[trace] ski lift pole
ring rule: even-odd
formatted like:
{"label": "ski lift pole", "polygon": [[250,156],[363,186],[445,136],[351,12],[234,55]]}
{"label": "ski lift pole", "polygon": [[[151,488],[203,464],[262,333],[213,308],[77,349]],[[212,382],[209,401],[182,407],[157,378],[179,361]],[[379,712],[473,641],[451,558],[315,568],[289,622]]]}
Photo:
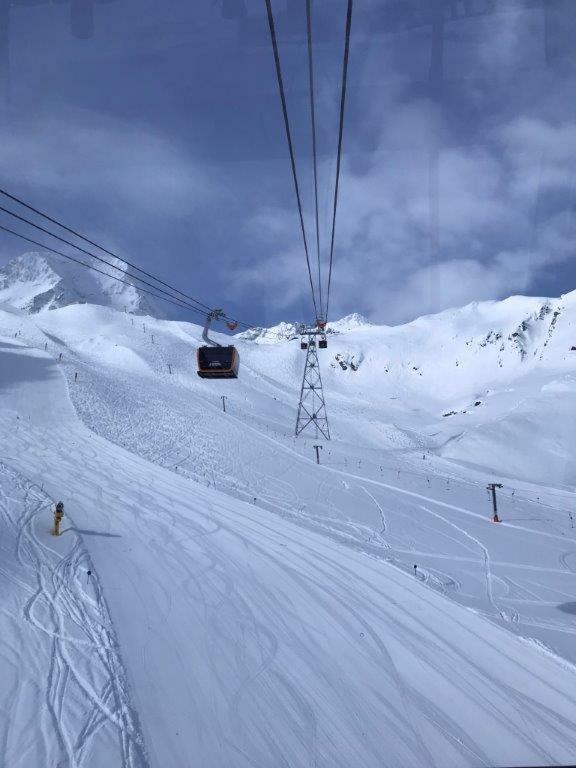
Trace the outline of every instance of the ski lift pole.
{"label": "ski lift pole", "polygon": [[491,483],[487,485],[487,489],[491,492],[492,496],[493,508],[493,516],[492,521],[499,524],[500,520],[498,515],[497,508],[496,489],[504,486],[498,483]]}
{"label": "ski lift pole", "polygon": [[224,413],[226,413],[226,402],[227,396],[223,395],[221,395],[223,410]]}
{"label": "ski lift pole", "polygon": [[320,464],[319,455],[319,450],[323,449],[323,446],[321,445],[316,445],[316,443],[313,447],[315,448],[316,454],[316,463],[319,464]]}

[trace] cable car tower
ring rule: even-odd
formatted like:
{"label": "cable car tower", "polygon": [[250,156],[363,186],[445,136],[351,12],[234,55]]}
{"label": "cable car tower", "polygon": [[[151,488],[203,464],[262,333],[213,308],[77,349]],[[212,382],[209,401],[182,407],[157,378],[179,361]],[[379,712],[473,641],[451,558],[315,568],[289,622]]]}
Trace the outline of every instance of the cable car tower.
{"label": "cable car tower", "polygon": [[325,331],[325,322],[317,321],[317,328],[301,325],[298,330],[301,337],[300,347],[307,352],[299,402],[295,433],[295,437],[308,428],[314,427],[316,439],[323,436],[326,440],[330,440],[329,424],[327,414],[320,371],[317,348],[327,348],[327,341]]}
{"label": "cable car tower", "polygon": [[283,116],[304,250],[316,320],[315,325],[300,325],[301,348],[307,352],[295,430],[296,436],[313,425],[317,439],[321,434],[326,440],[330,440],[330,435],[318,358],[317,348],[327,348],[326,321],[329,316],[330,296],[342,149],[353,0],[347,0],[338,128],[338,137],[329,254],[326,300],[323,301],[320,239],[319,226],[318,186],[313,54],[312,21],[312,0],[306,0],[306,25],[308,56],[308,71],[312,142],[317,262],[317,282],[319,302],[317,303],[299,184],[283,79],[272,5],[272,0],[265,0],[277,81]]}

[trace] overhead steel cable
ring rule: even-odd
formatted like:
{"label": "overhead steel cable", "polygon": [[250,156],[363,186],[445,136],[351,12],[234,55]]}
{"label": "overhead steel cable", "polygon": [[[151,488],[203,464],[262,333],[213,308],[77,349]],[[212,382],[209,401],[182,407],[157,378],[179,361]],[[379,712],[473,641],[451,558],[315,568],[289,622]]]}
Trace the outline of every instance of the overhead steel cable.
{"label": "overhead steel cable", "polygon": [[136,288],[140,291],[156,298],[170,303],[176,306],[198,312],[204,316],[205,314],[204,310],[192,306],[184,303],[175,297],[170,298],[155,293],[139,286],[134,286],[133,282],[121,278],[115,275],[108,273],[101,269],[52,247],[48,246],[25,235],[0,224],[0,230],[1,230],[39,247],[46,251],[53,253],[75,263],[119,282]]}
{"label": "overhead steel cable", "polygon": [[347,79],[349,52],[349,47],[351,27],[353,0],[348,0],[347,11],[345,35],[345,43],[343,60],[341,94],[339,124],[339,130],[335,186],[333,208],[328,280],[326,300],[326,320],[328,316],[334,247],[336,219],[338,198],[341,157],[346,96]]}
{"label": "overhead steel cable", "polygon": [[[192,305],[186,301],[170,294],[162,289],[148,282],[127,273],[117,266],[106,261],[58,236],[46,229],[34,224],[28,220],[0,206],[0,211],[4,211],[27,224],[31,224],[40,230],[55,237],[65,243],[71,245],[87,255],[133,279],[130,280],[124,279],[105,271],[41,242],[13,230],[0,224],[0,230],[6,232],[34,245],[108,277],[135,288],[141,292],[170,303],[178,307],[196,312],[205,317],[207,310]],[[132,282],[135,277],[156,291],[160,291],[163,295],[149,290]],[[241,326],[248,330],[253,330],[255,326],[238,320],[234,320],[237,326]],[[223,320],[232,320],[224,315]],[[270,334],[278,336],[280,334]]]}
{"label": "overhead steel cable", "polygon": [[[106,254],[123,262],[130,268],[139,272],[152,279],[156,282],[167,287],[172,291],[191,301],[209,312],[211,308],[199,301],[151,274],[90,239],[76,230],[27,203],[23,200],[0,188],[0,193],[6,197],[55,225],[75,236]],[[46,232],[68,244],[69,242],[31,222],[26,222]],[[110,264],[105,260],[93,254],[89,254],[93,257],[102,261],[115,269],[122,271],[119,267]],[[12,215],[17,216],[8,210],[0,207],[0,209]],[[78,246],[71,244],[77,248],[83,250]],[[141,279],[134,275],[134,279]]]}
{"label": "overhead steel cable", "polygon": [[[133,282],[121,278],[117,276],[104,271],[95,266],[83,261],[52,247],[38,241],[0,224],[0,230],[19,238],[20,239],[57,255],[86,268],[129,286],[137,288],[139,292],[149,295],[178,307],[194,311],[205,317],[204,310],[188,305],[175,297],[171,298],[157,294],[140,286],[135,286]],[[256,327],[238,321],[238,325],[243,325],[248,329],[253,331]],[[281,334],[271,332],[267,330],[267,334],[278,338],[282,338]]]}
{"label": "overhead steel cable", "polygon": [[266,7],[271,40],[273,51],[278,86],[281,103],[288,146],[297,204],[302,235],[313,302],[316,317],[318,317],[318,312],[313,281],[303,215],[302,206],[296,168],[294,152],[289,122],[281,68],[271,0],[265,0]]}
{"label": "overhead steel cable", "polygon": [[[175,293],[187,300],[184,304],[189,308],[196,309],[188,306],[188,300],[202,308],[203,313],[213,310],[212,308],[150,273],[95,242],[79,232],[5,190],[0,187],[0,193],[11,200],[75,236],[106,254],[121,261],[129,267],[145,275],[161,285],[165,286]],[[121,268],[88,251],[82,251],[88,255],[101,261],[112,268],[126,274]],[[256,326],[225,315],[223,319],[227,321],[233,321],[247,329],[252,329]],[[25,222],[57,238],[59,236],[21,217],[20,218]],[[151,285],[134,274],[129,276],[146,284]],[[18,218],[18,215],[4,208],[0,209]],[[161,291],[169,295],[156,285],[151,286],[156,290]],[[69,241],[61,239],[65,243],[69,245]],[[71,244],[76,248],[82,250],[77,245]],[[40,245],[50,251],[45,245]],[[175,296],[178,301],[183,301]]]}
{"label": "overhead steel cable", "polygon": [[308,50],[309,87],[311,118],[313,163],[315,214],[316,240],[317,254],[318,286],[319,296],[320,316],[323,317],[322,282],[321,271],[320,248],[319,219],[318,196],[317,163],[316,130],[314,89],[314,77],[312,47],[312,15],[311,10],[312,0],[306,0],[307,34]]}
{"label": "overhead steel cable", "polygon": [[[161,293],[173,298],[179,298],[171,293],[138,276],[130,274],[117,265],[113,264],[88,250],[56,234],[36,223],[0,205],[0,211],[5,213],[22,222],[44,233],[94,259],[123,274],[148,286]],[[204,306],[196,307],[188,302],[178,299],[180,301],[190,308],[193,308],[204,313],[208,310]],[[135,285],[136,289],[141,287]]]}

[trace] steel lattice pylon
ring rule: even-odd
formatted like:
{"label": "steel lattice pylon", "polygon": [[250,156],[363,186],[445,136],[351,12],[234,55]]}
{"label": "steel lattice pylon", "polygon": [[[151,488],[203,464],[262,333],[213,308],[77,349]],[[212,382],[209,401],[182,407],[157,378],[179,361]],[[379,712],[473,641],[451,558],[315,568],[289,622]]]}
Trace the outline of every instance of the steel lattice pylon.
{"label": "steel lattice pylon", "polygon": [[296,424],[295,435],[297,436],[304,430],[312,426],[315,428],[316,438],[323,436],[326,440],[330,440],[329,426],[324,397],[317,350],[317,331],[311,331],[303,334],[302,338],[307,340],[307,351]]}

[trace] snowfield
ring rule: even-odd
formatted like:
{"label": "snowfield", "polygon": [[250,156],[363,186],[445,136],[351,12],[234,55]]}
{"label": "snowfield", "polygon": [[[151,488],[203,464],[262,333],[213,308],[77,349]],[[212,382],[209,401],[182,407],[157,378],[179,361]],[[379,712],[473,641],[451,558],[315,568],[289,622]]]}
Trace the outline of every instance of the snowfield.
{"label": "snowfield", "polygon": [[[0,615],[0,765],[34,768],[40,765],[155,767],[290,766],[501,766],[575,763],[576,753],[576,538],[572,515],[576,474],[572,452],[575,416],[576,294],[556,300],[521,298],[476,304],[393,328],[371,326],[357,316],[338,323],[321,358],[332,436],[315,465],[312,436],[292,438],[303,357],[297,341],[265,334],[236,338],[241,364],[239,381],[209,382],[195,376],[195,351],[202,329],[190,324],[135,316],[104,306],[72,305],[31,315],[4,304],[0,309],[0,581],[4,598]],[[64,535],[50,537],[52,501],[65,501]],[[492,523],[486,482],[499,482],[499,524]]]}

